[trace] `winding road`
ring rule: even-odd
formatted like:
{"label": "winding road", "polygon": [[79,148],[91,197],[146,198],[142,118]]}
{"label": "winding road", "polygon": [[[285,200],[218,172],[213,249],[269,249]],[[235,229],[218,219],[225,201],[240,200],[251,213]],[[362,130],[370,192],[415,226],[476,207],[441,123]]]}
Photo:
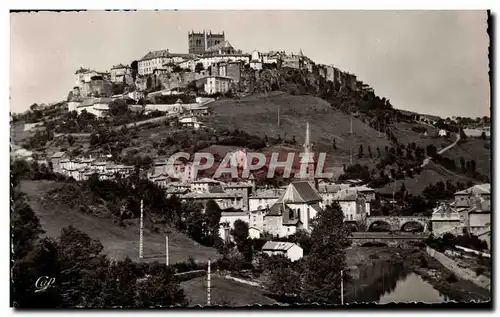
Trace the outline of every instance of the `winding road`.
{"label": "winding road", "polygon": [[[455,146],[460,140],[460,135],[461,134],[457,133],[455,142],[454,142],[446,147],[438,151],[437,154],[441,155],[442,154]],[[425,167],[432,159],[431,157],[426,157],[423,162],[421,166],[421,168]]]}

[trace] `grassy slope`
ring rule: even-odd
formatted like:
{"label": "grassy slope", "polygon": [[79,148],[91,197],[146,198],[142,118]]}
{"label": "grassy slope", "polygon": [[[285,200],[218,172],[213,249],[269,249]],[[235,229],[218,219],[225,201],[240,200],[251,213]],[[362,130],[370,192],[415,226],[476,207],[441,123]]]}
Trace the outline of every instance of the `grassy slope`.
{"label": "grassy slope", "polygon": [[[430,162],[422,172],[412,178],[407,178],[403,180],[398,180],[396,184],[396,189],[398,192],[403,182],[409,193],[416,195],[420,195],[427,186],[441,181],[445,183],[449,180],[454,184],[458,182],[466,183],[471,180],[476,185],[478,182],[468,177],[451,172],[441,166],[434,163]],[[380,193],[388,194],[393,192],[394,187],[394,183],[390,183],[385,186],[376,190]]]}
{"label": "grassy slope", "polygon": [[[453,142],[454,138],[452,138],[449,140],[436,138],[435,135],[438,131],[438,129],[434,127],[418,123],[399,122],[396,127],[393,127],[392,131],[400,143],[405,144],[405,145],[409,143],[414,142],[419,146],[425,148],[428,144],[433,144],[439,149]],[[412,130],[413,127],[423,127],[427,129],[428,136],[425,136]]]}
{"label": "grassy slope", "polygon": [[[111,218],[105,219],[82,213],[60,203],[55,203],[46,196],[47,191],[63,184],[50,181],[22,181],[21,190],[26,194],[31,206],[39,218],[47,236],[52,237],[58,237],[62,228],[72,225],[86,233],[92,238],[100,240],[104,247],[104,252],[111,258],[122,259],[128,256],[134,261],[138,261],[139,247],[139,220],[131,220],[128,226],[124,228],[114,225]],[[217,254],[216,250],[198,244],[185,235],[170,229],[169,238],[170,263],[174,263],[187,260],[190,256],[197,260],[206,261],[209,257],[216,258]],[[148,228],[146,216],[144,235],[144,256],[146,260],[151,261],[157,260],[161,262],[165,262],[165,234],[160,231],[160,233],[152,233]]]}
{"label": "grassy slope", "polygon": [[[274,300],[264,295],[265,291],[261,289],[224,278],[213,274],[211,278],[211,304],[214,305],[230,306],[232,307],[258,304],[265,305],[271,305],[276,303]],[[188,299],[191,306],[202,305],[206,305],[207,301],[207,281],[206,277],[201,277],[180,283]]]}
{"label": "grassy slope", "polygon": [[[357,153],[360,144],[362,144],[366,153],[369,145],[375,153],[376,146],[382,148],[390,143],[384,136],[379,137],[377,132],[357,118],[353,118],[353,135],[349,135],[350,127],[350,116],[332,108],[325,100],[310,96],[294,96],[283,93],[273,93],[267,95],[255,95],[236,100],[219,100],[210,105],[214,111],[214,115],[203,119],[208,125],[218,129],[226,128],[243,130],[251,134],[261,136],[276,137],[279,133],[282,138],[292,139],[295,135],[298,150],[304,141],[307,121],[310,125],[311,140],[315,151],[326,151],[338,166],[349,163],[350,148],[353,147],[353,154]],[[333,150],[332,146],[333,138],[336,138],[337,150]],[[281,109],[280,126],[277,125],[278,117],[278,109]]]}
{"label": "grassy slope", "polygon": [[444,156],[454,159],[458,168],[460,165],[460,157],[463,157],[466,161],[471,160],[476,160],[477,171],[485,175],[491,175],[491,166],[490,162],[491,156],[491,150],[484,147],[485,144],[491,142],[475,138],[468,138],[464,143],[460,143],[445,153]]}

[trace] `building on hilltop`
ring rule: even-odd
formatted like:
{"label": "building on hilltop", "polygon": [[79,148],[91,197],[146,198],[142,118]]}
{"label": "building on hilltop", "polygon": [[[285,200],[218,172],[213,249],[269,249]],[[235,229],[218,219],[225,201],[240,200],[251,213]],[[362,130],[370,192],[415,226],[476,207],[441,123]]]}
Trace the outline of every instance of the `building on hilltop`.
{"label": "building on hilltop", "polygon": [[160,50],[149,52],[141,59],[138,62],[138,75],[149,75],[155,73],[155,70],[159,70],[164,69],[164,65],[173,63],[175,64],[180,63],[184,61],[193,59],[194,55],[190,54],[172,53],[168,50]]}
{"label": "building on hilltop", "polygon": [[113,66],[110,71],[110,81],[114,83],[121,83],[132,84],[133,82],[132,74],[132,70],[130,66],[121,64],[118,64]]}
{"label": "building on hilltop", "polygon": [[83,97],[95,96],[97,92],[97,94],[107,96],[111,91],[111,84],[108,82],[109,78],[109,73],[98,72],[94,70],[88,69],[82,67],[75,72],[75,87],[78,87],[80,91],[80,95]]}
{"label": "building on hilltop", "polygon": [[224,41],[222,42],[217,44],[206,49],[204,53],[202,54],[203,56],[222,55],[243,54],[240,50],[236,50],[229,42],[230,41]]}
{"label": "building on hilltop", "polygon": [[216,63],[211,66],[211,75],[218,76],[222,76],[231,78],[234,83],[239,83],[244,62],[240,61],[230,61],[226,62],[225,61]]}
{"label": "building on hilltop", "polygon": [[189,49],[188,50],[189,54],[195,54],[200,55],[204,53],[211,47],[219,44],[225,41],[225,36],[224,32],[220,33],[213,33],[210,31],[196,32],[192,31],[188,33],[188,45]]}
{"label": "building on hilltop", "polygon": [[220,76],[210,76],[205,78],[204,89],[205,93],[209,95],[216,94],[218,93],[223,94],[229,91],[231,88],[232,79],[230,77]]}

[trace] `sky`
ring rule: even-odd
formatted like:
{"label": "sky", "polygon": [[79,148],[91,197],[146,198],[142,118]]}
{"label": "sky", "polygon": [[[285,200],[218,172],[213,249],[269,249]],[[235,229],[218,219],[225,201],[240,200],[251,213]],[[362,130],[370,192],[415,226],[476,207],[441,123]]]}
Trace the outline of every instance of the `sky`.
{"label": "sky", "polygon": [[10,80],[11,112],[23,112],[33,103],[48,103],[64,100],[75,83],[74,72],[82,66],[100,71],[108,70],[114,65],[140,59],[149,51],[163,49],[181,53],[188,51],[188,32],[206,30],[217,32],[225,31],[226,39],[237,49],[249,52],[255,49],[264,52],[271,50],[283,50],[296,53],[300,50],[317,63],[330,64],[357,75],[358,79],[370,85],[378,96],[387,98],[395,108],[448,117],[455,116],[490,116],[490,99],[487,21],[486,11],[277,11],[158,11],[112,12],[97,11],[60,13],[52,12],[28,13],[11,13]]}

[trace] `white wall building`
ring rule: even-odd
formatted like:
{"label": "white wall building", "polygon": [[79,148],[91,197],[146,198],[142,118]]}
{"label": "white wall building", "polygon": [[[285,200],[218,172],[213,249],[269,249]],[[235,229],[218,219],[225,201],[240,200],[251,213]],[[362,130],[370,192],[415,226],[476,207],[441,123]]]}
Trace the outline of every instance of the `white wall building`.
{"label": "white wall building", "polygon": [[249,219],[250,217],[248,212],[223,212],[221,213],[219,233],[221,238],[225,241],[233,240],[230,234],[231,229],[234,229],[234,224],[238,219],[248,224],[250,221]]}
{"label": "white wall building", "polygon": [[280,255],[280,254],[285,256],[293,262],[298,260],[303,257],[303,249],[298,245],[293,243],[287,242],[267,241],[262,248],[262,251],[266,254],[270,256],[276,255]]}
{"label": "white wall building", "polygon": [[216,76],[210,76],[205,79],[204,90],[207,94],[225,93],[229,91],[231,87],[231,85],[232,79],[228,77]]}

